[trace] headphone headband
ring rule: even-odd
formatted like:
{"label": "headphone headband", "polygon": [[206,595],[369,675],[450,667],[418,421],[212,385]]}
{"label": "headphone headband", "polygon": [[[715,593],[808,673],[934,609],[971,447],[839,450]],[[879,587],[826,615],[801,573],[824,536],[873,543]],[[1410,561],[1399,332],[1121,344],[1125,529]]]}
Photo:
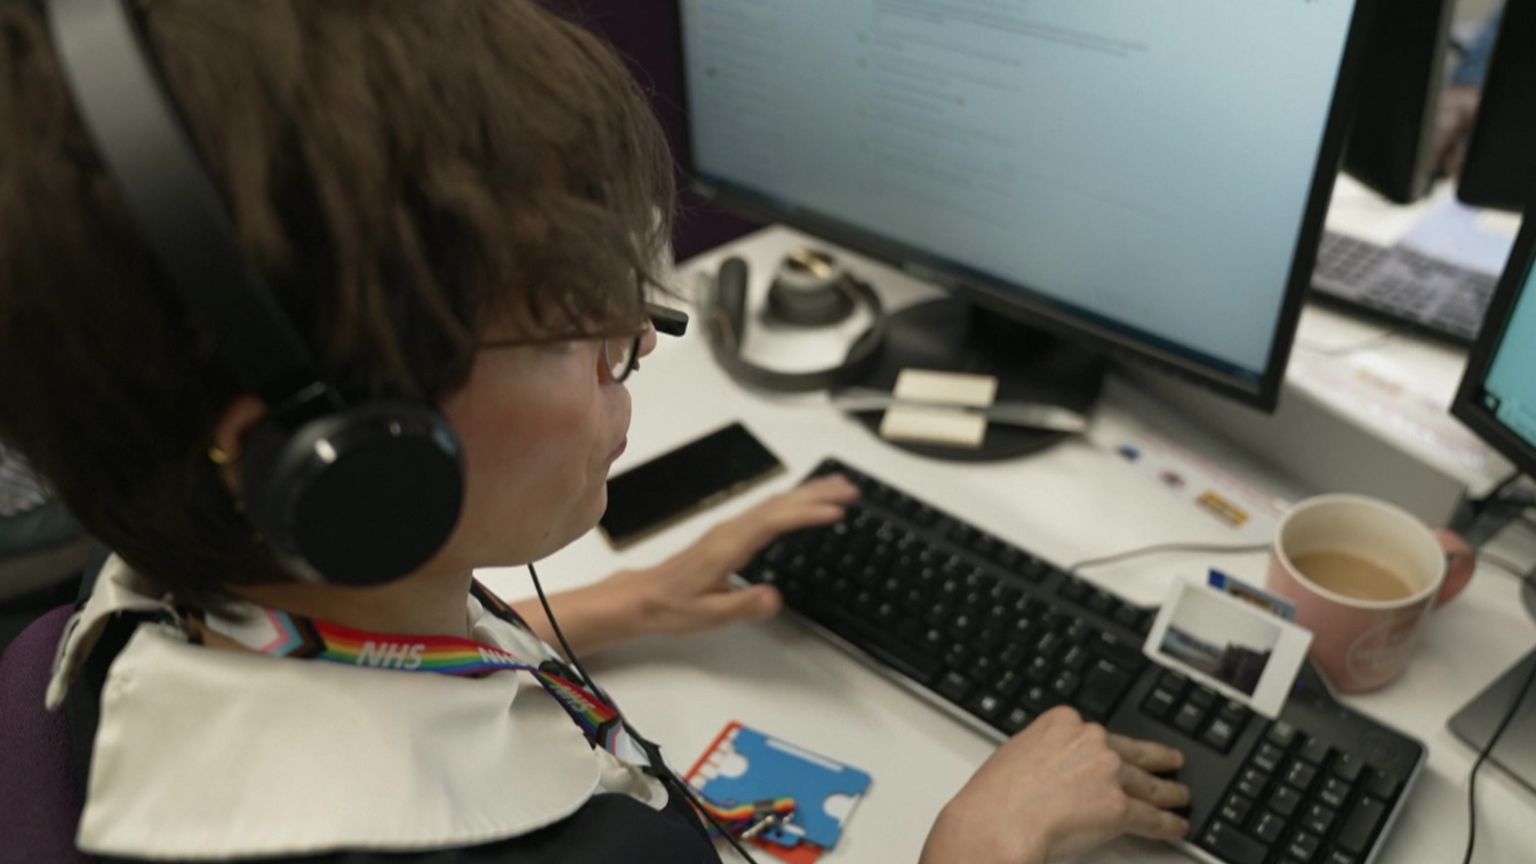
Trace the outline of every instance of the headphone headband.
{"label": "headphone headband", "polygon": [[320,379],[300,333],[239,246],[226,209],[154,68],[152,53],[127,0],[46,0],[46,13],[63,74],[88,133],[165,275],[195,318],[212,332],[223,358],[245,388],[265,400],[268,415],[250,432],[241,455],[240,477],[247,517],[279,561],[300,578],[351,585],[379,585],[415,571],[442,548],[458,521],[464,494],[463,452],[455,432],[433,405],[391,400],[347,408],[335,390]]}
{"label": "headphone headband", "polygon": [[318,381],[308,349],[260,276],[240,250],[224,204],[202,168],[202,163],[153,67],[147,44],[127,4],[116,0],[47,0],[46,6],[56,51],[83,121],[102,160],[124,196],[140,230],[172,284],[200,322],[211,329],[222,354],[243,385],[273,406],[283,405]]}
{"label": "headphone headband", "polygon": [[854,300],[868,308],[873,316],[873,322],[856,340],[844,362],[838,366],[805,372],[784,372],[756,365],[745,359],[741,352],[745,337],[747,317],[746,303],[749,272],[746,261],[734,255],[721,264],[709,299],[705,323],[711,349],[716,360],[732,378],[744,384],[770,390],[804,392],[848,386],[862,380],[879,359],[887,328],[883,307],[878,296],[868,284],[848,276],[843,280],[842,289]]}

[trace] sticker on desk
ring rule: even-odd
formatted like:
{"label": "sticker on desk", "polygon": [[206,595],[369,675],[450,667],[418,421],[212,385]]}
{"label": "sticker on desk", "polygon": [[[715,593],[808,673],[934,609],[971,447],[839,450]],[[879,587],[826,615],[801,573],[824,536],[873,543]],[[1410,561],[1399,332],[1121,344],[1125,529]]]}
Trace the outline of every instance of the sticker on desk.
{"label": "sticker on desk", "polygon": [[1224,523],[1234,528],[1240,527],[1249,520],[1249,514],[1231,501],[1212,490],[1208,490],[1199,496],[1197,503],[1202,509],[1211,514]]}
{"label": "sticker on desk", "polygon": [[684,778],[716,809],[759,805],[785,798],[794,799],[793,813],[756,834],[751,840],[762,849],[791,864],[810,864],[836,845],[853,810],[872,782],[869,774],[732,721]]}
{"label": "sticker on desk", "polygon": [[[1255,603],[1204,584],[1197,578],[1175,579],[1143,649],[1156,662],[1180,670],[1200,682],[1272,719],[1282,710],[1314,635]],[[1161,707],[1164,721],[1174,723],[1186,705],[1185,694],[1169,693]],[[1236,731],[1213,725],[1203,734],[1221,736]],[[1149,704],[1161,698],[1155,692]]]}

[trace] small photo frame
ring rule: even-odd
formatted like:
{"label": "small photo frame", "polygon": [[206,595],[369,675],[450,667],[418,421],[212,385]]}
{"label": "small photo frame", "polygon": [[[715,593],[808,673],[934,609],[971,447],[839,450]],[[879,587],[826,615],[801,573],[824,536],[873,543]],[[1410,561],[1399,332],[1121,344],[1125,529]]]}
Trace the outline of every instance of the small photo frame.
{"label": "small photo frame", "polygon": [[1144,645],[1144,653],[1155,661],[1178,670],[1270,718],[1275,718],[1283,707],[1312,640],[1311,632],[1248,603],[1195,580],[1176,579]]}

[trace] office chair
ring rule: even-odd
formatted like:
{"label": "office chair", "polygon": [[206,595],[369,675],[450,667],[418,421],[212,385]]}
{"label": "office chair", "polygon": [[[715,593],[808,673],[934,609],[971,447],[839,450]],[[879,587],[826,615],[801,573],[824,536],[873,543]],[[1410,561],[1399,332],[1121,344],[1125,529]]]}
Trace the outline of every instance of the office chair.
{"label": "office chair", "polygon": [[73,609],[63,605],[42,616],[21,633],[0,656],[0,779],[0,836],[5,838],[5,854],[18,861],[85,862],[90,859],[75,849],[74,838],[84,799],[71,772],[65,719],[62,712],[47,712],[43,702],[57,645]]}

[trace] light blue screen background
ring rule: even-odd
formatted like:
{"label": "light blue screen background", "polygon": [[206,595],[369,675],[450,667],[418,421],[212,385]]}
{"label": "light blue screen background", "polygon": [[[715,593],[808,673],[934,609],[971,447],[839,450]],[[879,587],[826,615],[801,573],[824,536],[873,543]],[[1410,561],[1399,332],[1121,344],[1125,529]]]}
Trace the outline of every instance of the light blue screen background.
{"label": "light blue screen background", "polygon": [[850,224],[1175,344],[1257,378],[1268,364],[1355,0],[684,0],[684,32],[695,163],[702,174]]}

